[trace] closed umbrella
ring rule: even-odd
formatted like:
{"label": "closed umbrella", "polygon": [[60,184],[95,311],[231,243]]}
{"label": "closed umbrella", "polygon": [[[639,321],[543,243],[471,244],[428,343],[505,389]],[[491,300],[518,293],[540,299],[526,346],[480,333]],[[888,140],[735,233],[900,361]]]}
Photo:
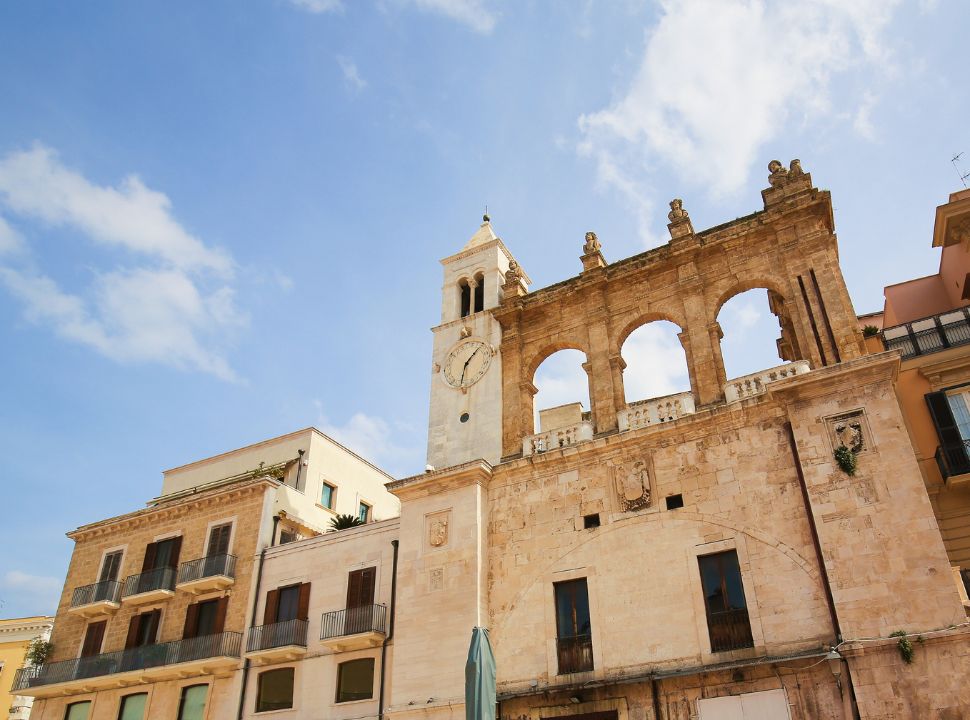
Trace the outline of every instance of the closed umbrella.
{"label": "closed umbrella", "polygon": [[466,720],[496,720],[496,666],[490,643],[487,628],[475,627],[473,631],[465,671],[465,706]]}

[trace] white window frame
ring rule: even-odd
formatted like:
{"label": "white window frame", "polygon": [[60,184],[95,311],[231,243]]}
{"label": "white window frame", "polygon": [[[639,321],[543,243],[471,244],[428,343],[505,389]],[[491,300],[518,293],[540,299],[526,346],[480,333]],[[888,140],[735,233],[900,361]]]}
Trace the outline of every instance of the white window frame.
{"label": "white window frame", "polygon": [[206,527],[204,539],[204,551],[202,557],[209,557],[209,545],[211,537],[211,530],[215,527],[227,524],[231,526],[227,554],[232,555],[233,551],[236,532],[237,520],[238,516],[233,516],[209,522]]}

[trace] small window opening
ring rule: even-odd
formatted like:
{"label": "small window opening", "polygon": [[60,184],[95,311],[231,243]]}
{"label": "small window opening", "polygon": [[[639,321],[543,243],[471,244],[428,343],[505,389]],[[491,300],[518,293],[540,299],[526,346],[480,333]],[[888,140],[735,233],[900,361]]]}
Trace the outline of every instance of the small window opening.
{"label": "small window opening", "polygon": [[279,542],[280,545],[289,543],[294,542],[298,540],[298,535],[294,532],[286,529],[280,531]]}
{"label": "small window opening", "polygon": [[484,286],[485,282],[483,274],[480,274],[475,277],[474,300],[474,312],[481,312],[484,308]]}
{"label": "small window opening", "polygon": [[684,506],[684,503],[682,494],[675,494],[665,498],[666,506],[666,510],[671,510],[681,508]]}
{"label": "small window opening", "polygon": [[467,413],[462,413],[459,419],[461,423],[466,423],[469,419],[469,414]]}
{"label": "small window opening", "polygon": [[460,300],[460,317],[465,317],[470,314],[471,306],[471,289],[466,279],[459,282]]}
{"label": "small window opening", "polygon": [[595,514],[585,515],[583,519],[584,529],[589,529],[598,527],[601,525],[599,513]]}
{"label": "small window opening", "polygon": [[964,280],[962,294],[960,299],[966,300],[970,300],[970,273],[967,273]]}

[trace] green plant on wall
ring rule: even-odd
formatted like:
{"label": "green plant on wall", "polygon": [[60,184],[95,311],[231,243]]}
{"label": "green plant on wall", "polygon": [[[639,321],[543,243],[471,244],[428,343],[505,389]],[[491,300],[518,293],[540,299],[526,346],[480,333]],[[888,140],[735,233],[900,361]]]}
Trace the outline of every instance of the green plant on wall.
{"label": "green plant on wall", "polygon": [[[905,663],[910,664],[914,662],[914,649],[911,641],[909,640],[905,631],[900,630],[890,634],[890,637],[895,637],[899,638],[897,644],[898,649],[901,657]],[[920,640],[923,638],[917,638]]]}
{"label": "green plant on wall", "polygon": [[844,445],[840,445],[834,452],[834,457],[840,468],[847,474],[851,476],[855,475],[857,466],[857,460],[856,453],[851,450]]}
{"label": "green plant on wall", "polygon": [[331,527],[329,531],[337,531],[359,526],[366,524],[359,517],[348,514],[339,514],[329,520]]}
{"label": "green plant on wall", "polygon": [[31,665],[43,665],[53,649],[53,644],[40,637],[36,637],[28,644],[24,659]]}
{"label": "green plant on wall", "polygon": [[863,333],[864,337],[871,337],[878,336],[880,332],[879,328],[873,325],[866,325],[863,329]]}

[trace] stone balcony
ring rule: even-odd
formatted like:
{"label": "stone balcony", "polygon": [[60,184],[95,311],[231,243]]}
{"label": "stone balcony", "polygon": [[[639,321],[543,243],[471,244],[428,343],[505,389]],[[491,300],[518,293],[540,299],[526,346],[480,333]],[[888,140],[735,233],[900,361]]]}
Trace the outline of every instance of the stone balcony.
{"label": "stone balcony", "polygon": [[228,554],[208,556],[183,563],[180,567],[175,588],[197,594],[212,591],[226,589],[234,584],[236,557]]}
{"label": "stone balcony", "polygon": [[92,584],[75,588],[73,592],[68,613],[87,619],[110,615],[114,613],[120,608],[122,584],[116,581],[107,580]]}
{"label": "stone balcony", "polygon": [[125,581],[121,598],[123,604],[135,606],[152,603],[169,598],[173,596],[176,576],[176,569],[172,567],[162,567],[138,574],[129,576]]}
{"label": "stone balcony", "polygon": [[385,636],[387,606],[380,604],[373,604],[324,613],[321,620],[321,632],[320,639],[323,645],[336,652],[357,650],[381,646]]}
{"label": "stone balcony", "polygon": [[300,619],[294,619],[250,628],[247,644],[246,655],[259,664],[290,661],[303,656],[307,650],[307,637],[308,621]]}
{"label": "stone balcony", "polygon": [[807,361],[800,360],[795,362],[789,363],[730,380],[724,386],[725,399],[727,403],[732,403],[765,393],[767,386],[772,382],[809,372],[810,366]]}
{"label": "stone balcony", "polygon": [[525,457],[543,453],[549,451],[575,445],[593,439],[594,432],[592,422],[588,420],[583,420],[560,428],[554,429],[528,436],[523,439],[523,456]]}
{"label": "stone balcony", "polygon": [[618,427],[620,432],[637,429],[672,421],[695,412],[694,395],[690,391],[631,403],[617,413]]}

